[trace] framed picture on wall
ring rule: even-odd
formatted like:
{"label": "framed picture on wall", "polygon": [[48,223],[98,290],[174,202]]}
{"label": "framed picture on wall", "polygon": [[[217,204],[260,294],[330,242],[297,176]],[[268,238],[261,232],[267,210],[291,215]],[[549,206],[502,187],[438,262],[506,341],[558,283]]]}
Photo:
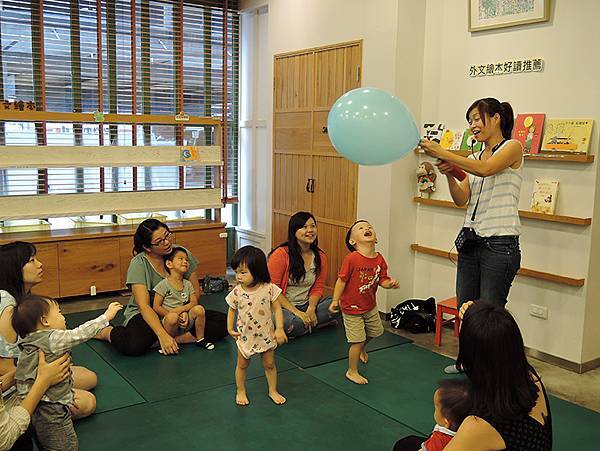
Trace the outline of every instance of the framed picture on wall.
{"label": "framed picture on wall", "polygon": [[547,21],[550,19],[550,4],[551,0],[469,0],[469,32],[479,31]]}

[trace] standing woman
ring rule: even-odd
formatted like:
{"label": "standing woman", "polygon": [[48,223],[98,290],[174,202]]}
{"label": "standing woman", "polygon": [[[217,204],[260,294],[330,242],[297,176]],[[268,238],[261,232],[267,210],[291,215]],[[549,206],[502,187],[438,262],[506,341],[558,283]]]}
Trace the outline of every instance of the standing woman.
{"label": "standing woman", "polygon": [[[463,227],[457,239],[458,261],[456,284],[456,294],[459,308],[465,302],[471,300],[485,300],[503,307],[507,301],[508,294],[514,278],[520,266],[521,254],[519,245],[520,225],[518,209],[522,178],[523,154],[521,144],[511,138],[514,121],[512,106],[506,102],[501,103],[493,98],[486,98],[475,101],[467,110],[466,118],[476,140],[486,145],[483,150],[466,158],[444,149],[436,142],[424,140],[419,144],[427,154],[440,160],[437,164],[439,171],[446,175],[451,196],[457,206],[468,205]],[[450,174],[454,165],[470,174],[463,181],[459,181]],[[461,247],[460,242],[470,237]]]}
{"label": "standing woman", "polygon": [[284,310],[284,330],[289,337],[298,337],[304,335],[310,331],[312,327],[318,327],[331,323],[339,315],[328,312],[332,297],[323,297],[324,285],[327,273],[327,258],[325,254],[318,246],[317,225],[314,216],[308,212],[297,212],[290,218],[288,226],[288,239],[273,250],[269,255],[268,266],[272,282],[281,288],[284,299],[281,303]]}
{"label": "standing woman", "polygon": [[[123,326],[106,327],[95,338],[108,341],[121,353],[132,356],[145,354],[157,341],[164,356],[179,353],[179,344],[192,343],[196,340],[190,332],[173,338],[165,329],[159,317],[152,307],[155,286],[168,276],[164,258],[175,247],[182,249],[187,253],[189,268],[184,277],[191,282],[195,292],[199,295],[201,291],[196,272],[198,261],[190,251],[181,246],[174,246],[170,239],[172,234],[167,225],[158,220],[151,218],[140,223],[134,235],[133,252],[134,256],[129,265],[126,284],[132,290],[132,295],[124,313],[125,319]],[[223,338],[227,335],[225,315],[219,312],[205,311],[205,338],[211,342]]]}
{"label": "standing woman", "polygon": [[[30,243],[17,241],[0,246],[0,374],[4,375],[15,370],[14,359],[18,358],[19,354],[17,343],[17,335],[12,326],[12,316],[14,308],[22,297],[30,292],[33,287],[41,282],[43,277],[43,265],[36,257],[36,247]],[[73,419],[83,418],[93,414],[96,408],[96,397],[89,391],[97,385],[97,377],[95,373],[85,367],[71,366],[75,391],[75,405],[70,408]]]}

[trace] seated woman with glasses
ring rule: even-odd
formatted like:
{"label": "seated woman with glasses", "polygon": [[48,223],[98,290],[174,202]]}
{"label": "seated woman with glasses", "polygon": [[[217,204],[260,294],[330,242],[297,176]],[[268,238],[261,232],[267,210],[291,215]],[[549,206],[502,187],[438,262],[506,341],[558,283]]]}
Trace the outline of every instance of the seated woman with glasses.
{"label": "seated woman with glasses", "polygon": [[[201,292],[199,282],[195,272],[198,266],[198,260],[189,250],[172,244],[171,239],[172,234],[167,225],[156,219],[146,219],[138,227],[134,236],[133,256],[127,272],[127,286],[132,290],[132,295],[124,313],[125,319],[123,326],[107,327],[96,336],[97,339],[109,341],[118,351],[126,355],[136,356],[145,353],[158,341],[161,352],[165,355],[177,354],[181,343],[192,343],[196,340],[190,332],[174,337],[167,332],[153,307],[154,288],[168,275],[164,257],[172,252],[174,247],[183,249],[187,253],[189,267],[184,277],[191,283],[198,297]],[[226,323],[212,317],[211,313],[221,313],[206,311],[205,338],[211,342],[227,336]]]}

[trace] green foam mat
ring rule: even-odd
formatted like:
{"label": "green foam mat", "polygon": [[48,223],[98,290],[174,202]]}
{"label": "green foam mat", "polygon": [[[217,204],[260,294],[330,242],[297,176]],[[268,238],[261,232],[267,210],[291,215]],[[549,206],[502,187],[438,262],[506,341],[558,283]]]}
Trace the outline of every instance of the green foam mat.
{"label": "green foam mat", "polygon": [[600,413],[593,411],[552,396],[551,395],[549,400],[551,408],[553,425],[553,449],[558,450],[598,450],[598,445],[597,433],[600,425]]}
{"label": "green foam mat", "polygon": [[410,429],[358,402],[296,368],[279,375],[279,390],[289,399],[284,406],[276,406],[268,397],[265,377],[248,380],[247,390],[251,403],[248,407],[237,407],[234,402],[235,390],[233,386],[217,388],[204,392],[150,404],[142,405],[94,416],[75,424],[82,450],[122,449],[125,445],[128,449],[159,450],[165,449],[256,450],[279,448],[290,450],[327,450],[336,449],[353,450],[358,449],[389,450],[397,438],[414,433]]}
{"label": "green foam mat", "polygon": [[[312,334],[303,336],[289,341],[287,345],[281,348],[279,355],[303,368],[308,368],[343,359],[347,359],[349,346],[346,338],[344,329],[342,325],[336,326],[329,326],[316,330]],[[387,332],[381,336],[373,339],[367,346],[367,351],[372,351],[409,343],[412,341],[406,338]]]}
{"label": "green foam mat", "polygon": [[371,352],[368,364],[360,364],[360,373],[369,380],[369,384],[361,386],[351,382],[344,377],[347,367],[347,360],[339,361],[308,369],[308,373],[333,386],[352,397],[380,412],[426,435],[430,433],[434,425],[433,414],[433,394],[437,386],[437,381],[448,376],[443,373],[443,368],[454,361],[412,344],[408,344]]}
{"label": "green foam mat", "polygon": [[[117,352],[108,342],[94,341],[89,342],[90,346],[122,376],[148,401],[158,401],[178,396],[182,396],[216,387],[235,383],[235,368],[237,356],[237,348],[232,339],[228,338],[215,343],[215,349],[211,351],[199,348],[192,344],[180,346],[180,354],[173,356],[164,356],[158,353],[158,349],[154,349],[141,356],[133,357],[125,356]],[[248,372],[248,378],[258,377],[264,374],[260,358],[258,355],[252,359]],[[282,358],[277,358],[278,352],[276,350],[276,364],[279,372],[285,371],[295,367],[292,363]]]}
{"label": "green foam mat", "polygon": [[98,378],[98,383],[93,392],[96,397],[97,403],[96,413],[100,413],[146,402],[144,398],[124,379],[92,349],[85,343],[74,348],[72,352],[73,361],[75,365],[83,366],[95,372]]}

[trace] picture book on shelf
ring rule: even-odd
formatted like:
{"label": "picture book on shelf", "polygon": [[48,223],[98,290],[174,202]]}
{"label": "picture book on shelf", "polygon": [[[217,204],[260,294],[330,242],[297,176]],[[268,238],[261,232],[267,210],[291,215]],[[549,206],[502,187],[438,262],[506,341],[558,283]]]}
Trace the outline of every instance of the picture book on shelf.
{"label": "picture book on shelf", "polygon": [[461,143],[463,138],[464,130],[460,129],[446,129],[443,134],[440,143],[441,146],[446,149],[455,151],[460,150]]}
{"label": "picture book on shelf", "polygon": [[473,135],[471,130],[468,128],[464,132],[460,147],[460,150],[465,150],[469,151],[478,152],[482,149],[482,143],[477,141]]}
{"label": "picture book on shelf", "polygon": [[558,187],[559,182],[555,180],[544,180],[536,179],[534,182],[534,187],[532,196],[531,209],[532,212],[548,214],[553,214],[555,213],[557,197]]}
{"label": "picture book on shelf", "polygon": [[543,151],[566,152],[573,153],[587,153],[589,146],[593,124],[593,119],[550,119],[546,122],[541,149]]}
{"label": "picture book on shelf", "polygon": [[524,154],[535,154],[539,153],[545,115],[542,113],[525,113],[523,114],[518,114],[515,120],[513,132],[513,138],[521,142]]}
{"label": "picture book on shelf", "polygon": [[444,133],[445,127],[443,123],[427,122],[423,124],[423,138],[433,141],[433,140],[437,140],[438,144],[441,141],[443,133]]}

